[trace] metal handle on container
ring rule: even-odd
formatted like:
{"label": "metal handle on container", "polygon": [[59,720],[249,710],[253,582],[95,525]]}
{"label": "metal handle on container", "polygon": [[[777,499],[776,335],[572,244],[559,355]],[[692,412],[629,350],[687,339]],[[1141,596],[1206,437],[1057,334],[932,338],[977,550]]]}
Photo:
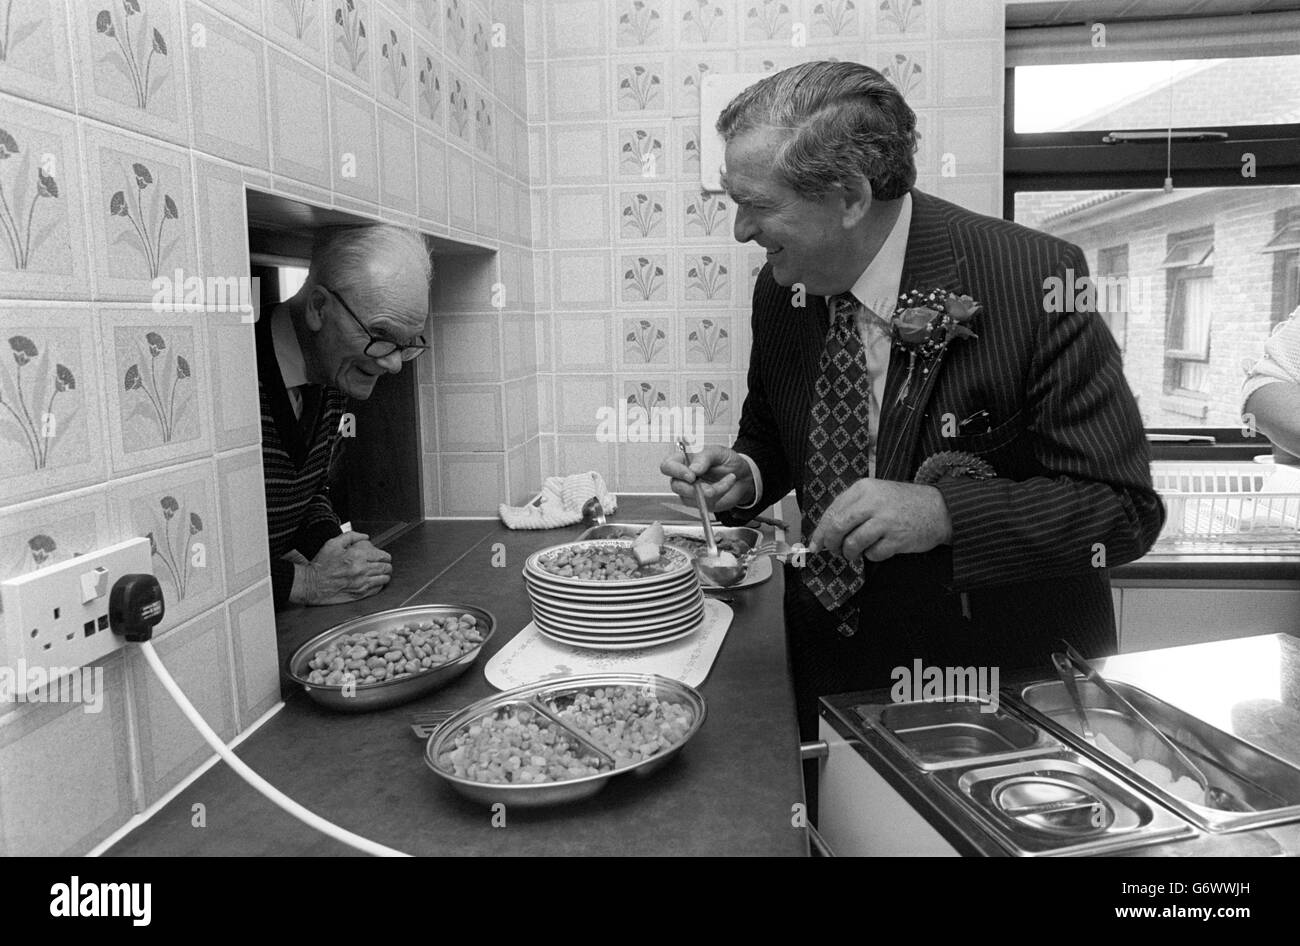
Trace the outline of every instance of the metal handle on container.
{"label": "metal handle on container", "polygon": [[824,739],[800,744],[800,755],[801,761],[805,761],[826,758],[829,753],[829,745]]}

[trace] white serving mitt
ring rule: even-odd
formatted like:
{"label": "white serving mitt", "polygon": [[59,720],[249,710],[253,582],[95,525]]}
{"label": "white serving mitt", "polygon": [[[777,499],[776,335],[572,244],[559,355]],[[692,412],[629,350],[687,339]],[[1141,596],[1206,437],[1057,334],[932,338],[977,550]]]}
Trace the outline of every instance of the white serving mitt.
{"label": "white serving mitt", "polygon": [[606,514],[614,512],[617,507],[617,497],[607,490],[606,484],[599,473],[592,471],[563,477],[548,477],[538,495],[525,506],[515,507],[503,504],[499,505],[499,515],[504,524],[511,529],[550,529],[574,524],[582,520],[581,508],[593,496],[598,496]]}

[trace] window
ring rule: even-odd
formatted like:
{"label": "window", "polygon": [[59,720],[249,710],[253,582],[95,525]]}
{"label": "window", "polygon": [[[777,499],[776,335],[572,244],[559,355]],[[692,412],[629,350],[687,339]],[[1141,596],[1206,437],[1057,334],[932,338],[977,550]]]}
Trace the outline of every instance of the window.
{"label": "window", "polygon": [[1193,234],[1170,235],[1167,239],[1170,249],[1165,258],[1168,310],[1166,322],[1164,392],[1193,397],[1193,403],[1185,405],[1169,404],[1168,409],[1194,417],[1200,412],[1204,420],[1205,409],[1194,399],[1208,397],[1208,364],[1210,360],[1210,336],[1213,313],[1212,299],[1214,290],[1213,269],[1209,264],[1213,254],[1213,234],[1201,231]]}
{"label": "window", "polygon": [[[1089,25],[1070,19],[1080,5],[1039,3],[1023,14],[1008,6],[1004,150],[1004,216],[1079,246],[1090,262],[1101,316],[1121,347],[1127,379],[1149,431],[1207,434],[1239,441],[1242,363],[1257,361],[1273,325],[1300,307],[1300,59],[1294,39],[1300,13],[1129,21],[1110,16],[1105,48],[1095,45]],[[1120,305],[1102,308],[1102,285],[1124,286]]]}
{"label": "window", "polygon": [[1264,248],[1265,253],[1273,254],[1273,299],[1272,322],[1276,324],[1286,319],[1300,308],[1300,205],[1277,211],[1277,232]]}
{"label": "window", "polygon": [[1115,285],[1122,287],[1119,292],[1106,294],[1105,299],[1118,301],[1119,305],[1102,305],[1100,313],[1122,353],[1126,349],[1129,296],[1128,284],[1129,262],[1128,245],[1103,248],[1098,251],[1094,274],[1099,277],[1098,283],[1103,286]]}

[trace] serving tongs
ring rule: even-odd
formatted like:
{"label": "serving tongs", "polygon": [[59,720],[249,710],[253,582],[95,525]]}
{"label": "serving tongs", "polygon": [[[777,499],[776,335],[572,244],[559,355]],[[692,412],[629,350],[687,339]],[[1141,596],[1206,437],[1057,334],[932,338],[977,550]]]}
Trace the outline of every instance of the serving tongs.
{"label": "serving tongs", "polygon": [[[1071,644],[1062,640],[1066,653],[1052,653],[1051,658],[1079,717],[1083,738],[1096,747],[1096,736],[1089,723],[1086,711],[1078,690],[1074,672],[1076,668],[1085,679],[1092,683],[1145,727],[1156,737],[1158,743],[1178,765],[1201,787],[1208,807],[1226,811],[1248,811],[1229,793],[1210,784],[1204,771],[1185,754],[1173,741],[1102,677]],[[1170,765],[1171,773],[1175,767]]]}

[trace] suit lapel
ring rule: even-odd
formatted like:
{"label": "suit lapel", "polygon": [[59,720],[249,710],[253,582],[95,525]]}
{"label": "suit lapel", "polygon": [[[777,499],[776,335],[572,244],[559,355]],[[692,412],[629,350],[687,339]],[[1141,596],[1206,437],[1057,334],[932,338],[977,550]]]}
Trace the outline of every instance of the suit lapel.
{"label": "suit lapel", "polygon": [[[939,371],[932,368],[928,375],[922,375],[923,364],[917,362],[906,404],[897,401],[908,372],[909,354],[896,348],[892,352],[888,370],[877,440],[877,478],[903,480],[909,479],[911,461],[921,430],[921,419]],[[950,233],[937,201],[921,192],[912,190],[913,206],[906,253],[900,281],[900,294],[915,289],[943,288],[958,292],[962,291],[959,274],[962,261],[956,257]]]}
{"label": "suit lapel", "polygon": [[801,330],[799,334],[799,355],[808,398],[809,406],[815,401],[815,383],[820,373],[820,362],[830,324],[829,313],[825,300],[822,296],[816,295],[806,301],[808,304],[803,313],[803,318],[799,319]]}

